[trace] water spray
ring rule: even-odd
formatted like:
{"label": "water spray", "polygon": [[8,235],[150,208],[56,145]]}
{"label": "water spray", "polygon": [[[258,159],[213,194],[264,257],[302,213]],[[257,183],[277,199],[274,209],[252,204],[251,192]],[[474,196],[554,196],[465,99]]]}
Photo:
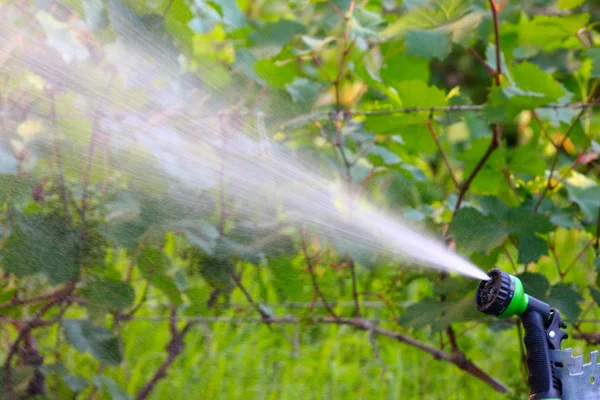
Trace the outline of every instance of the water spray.
{"label": "water spray", "polygon": [[569,336],[564,330],[568,327],[558,311],[548,304],[525,293],[522,282],[516,277],[495,268],[488,272],[489,280],[481,280],[476,293],[476,303],[478,310],[486,314],[501,318],[517,316],[521,319],[525,332],[524,342],[527,351],[526,360],[530,390],[530,400],[587,400],[600,399],[600,391],[595,382],[600,373],[600,367],[597,363],[597,351],[591,352],[591,362],[584,366],[582,356],[573,358],[571,349],[561,350],[561,342]]}

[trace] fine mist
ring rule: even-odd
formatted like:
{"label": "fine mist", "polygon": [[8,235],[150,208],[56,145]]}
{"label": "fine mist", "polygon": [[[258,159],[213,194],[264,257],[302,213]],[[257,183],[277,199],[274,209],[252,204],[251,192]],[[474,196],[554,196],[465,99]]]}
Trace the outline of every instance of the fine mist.
{"label": "fine mist", "polygon": [[[80,33],[81,18],[64,18],[56,9],[40,10],[0,6],[3,22],[0,28],[0,73],[9,85],[24,82],[22,99],[11,115],[4,116],[7,125],[16,131],[21,122],[18,108],[33,107],[37,118],[48,122],[54,129],[36,130],[35,121],[12,140],[12,152],[20,155],[25,148],[30,157],[55,152],[58,143],[64,156],[54,167],[74,172],[70,179],[78,179],[77,172],[83,170],[100,183],[109,171],[130,175],[132,183],[147,190],[166,190],[170,197],[189,212],[190,224],[219,209],[223,216],[288,224],[306,234],[314,234],[331,243],[342,253],[357,254],[374,250],[416,265],[460,274],[479,279],[487,279],[487,275],[436,240],[373,203],[329,164],[321,162],[316,155],[304,155],[279,140],[266,128],[265,119],[269,119],[269,126],[283,124],[292,117],[278,110],[265,108],[260,102],[265,91],[247,90],[251,83],[240,80],[236,90],[222,88],[218,71],[198,69],[192,73],[192,61],[179,56],[175,45],[167,39],[160,24],[149,24],[120,1],[109,0],[108,15],[116,32],[116,36],[105,35],[100,39],[90,38],[85,46],[73,38]],[[104,55],[94,40],[109,41]],[[217,204],[204,198],[207,192],[216,194]],[[36,75],[51,84],[42,85]]]}

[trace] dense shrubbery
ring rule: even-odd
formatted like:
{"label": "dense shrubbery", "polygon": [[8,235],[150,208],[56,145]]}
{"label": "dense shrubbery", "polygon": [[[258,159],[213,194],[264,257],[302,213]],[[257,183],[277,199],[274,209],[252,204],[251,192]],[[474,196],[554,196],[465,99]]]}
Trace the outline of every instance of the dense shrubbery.
{"label": "dense shrubbery", "polygon": [[[199,1],[43,0],[5,2],[0,7],[0,216],[0,315],[4,366],[0,386],[1,398],[168,398],[439,398],[450,398],[519,396],[526,392],[520,328],[516,321],[496,322],[476,313],[472,299],[476,282],[397,264],[373,265],[373,258],[354,259],[300,232],[232,217],[236,199],[224,201],[218,185],[207,189],[200,201],[172,198],[158,163],[139,145],[119,142],[136,130],[151,135],[153,124],[190,123],[170,120],[173,109],[201,101],[202,95],[217,92],[223,108],[205,118],[220,118],[254,131],[258,125],[298,152],[308,152],[340,170],[341,178],[367,190],[374,198],[431,231],[483,269],[498,266],[521,277],[529,292],[563,311],[572,332],[568,346],[580,351],[600,341],[594,332],[600,301],[599,270],[600,200],[596,104],[600,57],[595,24],[600,8],[582,0],[503,2],[491,0],[354,1]],[[132,49],[152,57],[159,62],[133,65]],[[149,125],[141,116],[155,116]]]}

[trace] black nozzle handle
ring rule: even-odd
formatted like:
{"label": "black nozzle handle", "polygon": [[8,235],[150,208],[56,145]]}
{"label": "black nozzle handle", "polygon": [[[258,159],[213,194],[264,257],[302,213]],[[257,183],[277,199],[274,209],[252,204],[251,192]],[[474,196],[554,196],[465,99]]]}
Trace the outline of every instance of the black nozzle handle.
{"label": "black nozzle handle", "polygon": [[524,341],[527,353],[526,358],[526,362],[528,370],[528,379],[531,395],[529,400],[548,399],[558,399],[562,398],[560,387],[558,382],[553,373],[553,368],[551,363],[549,347],[544,324],[544,320],[541,314],[535,311],[527,311],[520,316],[525,332]]}

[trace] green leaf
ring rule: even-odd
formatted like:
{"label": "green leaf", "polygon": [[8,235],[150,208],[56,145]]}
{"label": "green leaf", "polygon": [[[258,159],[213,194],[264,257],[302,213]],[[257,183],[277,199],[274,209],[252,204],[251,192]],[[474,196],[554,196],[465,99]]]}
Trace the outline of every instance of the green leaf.
{"label": "green leaf", "polygon": [[560,311],[566,318],[572,322],[576,322],[580,314],[581,310],[578,304],[583,298],[580,293],[571,286],[564,283],[559,283],[551,288],[549,299],[551,305]]}
{"label": "green leaf", "polygon": [[557,81],[553,79],[551,75],[543,71],[539,66],[527,62],[523,62],[512,68],[512,73],[514,80],[516,86],[524,91],[537,93],[545,95],[548,102],[557,102],[565,93],[564,89]]}
{"label": "green leaf", "polygon": [[443,306],[437,299],[430,298],[426,298],[406,308],[400,317],[398,321],[399,324],[405,326],[409,326],[415,329],[420,329],[434,322],[442,310]]}
{"label": "green leaf", "polygon": [[418,81],[429,82],[430,77],[429,62],[426,58],[408,54],[404,52],[395,52],[392,56],[386,57],[380,71],[380,75],[384,83],[394,87],[401,81],[417,80]]}
{"label": "green leaf", "polygon": [[246,25],[246,19],[235,0],[211,0],[210,3],[219,6],[220,16],[221,14],[223,23],[234,28],[238,28],[242,27]]}
{"label": "green leaf", "polygon": [[512,153],[509,164],[509,169],[514,172],[533,175],[536,176],[543,175],[546,168],[546,162],[539,155],[533,146],[525,146],[516,148]]}
{"label": "green leaf", "polygon": [[600,290],[597,289],[591,286],[589,287],[591,296],[598,306],[600,306]]}
{"label": "green leaf", "polygon": [[548,217],[534,212],[529,208],[524,206],[519,208],[513,208],[508,211],[506,218],[510,232],[513,233],[527,234],[540,233],[547,233],[553,231],[553,226]]}
{"label": "green leaf", "polygon": [[507,233],[495,216],[491,215],[483,215],[477,209],[470,207],[464,207],[459,210],[450,225],[449,233],[454,236],[459,244],[467,251],[473,251],[488,252],[498,246],[502,243]]}
{"label": "green leaf", "polygon": [[548,246],[547,242],[543,239],[535,235],[531,234],[522,234],[519,239],[518,258],[517,262],[521,264],[528,264],[533,262],[537,262],[541,256],[548,254]]}
{"label": "green leaf", "polygon": [[94,312],[105,312],[109,310],[116,310],[121,311],[129,307],[133,304],[135,297],[135,293],[133,288],[129,283],[115,280],[106,279],[92,282],[86,296],[88,300],[88,309],[90,309]]}
{"label": "green leaf", "polygon": [[412,2],[408,6],[408,12],[397,19],[381,32],[381,37],[385,39],[406,37],[413,31],[426,31],[425,36],[437,35],[434,31],[441,32],[449,38],[445,40],[465,46],[475,40],[477,36],[477,29],[483,18],[483,11],[473,11],[471,0],[439,0],[435,1]]}
{"label": "green leaf", "polygon": [[110,396],[111,400],[131,400],[132,398],[121,386],[112,379],[108,377],[104,376],[94,376],[93,379],[94,384],[97,388],[106,390]]}
{"label": "green leaf", "polygon": [[598,209],[600,206],[600,186],[578,187],[568,183],[566,185],[569,200],[577,204],[581,210],[587,222],[595,222],[598,214]]}
{"label": "green leaf", "polygon": [[52,283],[56,284],[75,277],[78,273],[80,267],[78,263],[80,244],[80,234],[69,227],[68,221],[60,217],[39,215],[21,216],[13,228],[13,231],[4,244],[3,248],[4,264],[5,271],[22,277],[42,273],[47,276]]}
{"label": "green leaf", "polygon": [[547,294],[550,284],[548,280],[545,275],[540,273],[525,272],[518,275],[517,276],[523,284],[524,289],[525,293],[543,301],[547,298]]}
{"label": "green leaf", "polygon": [[388,149],[384,146],[376,145],[372,145],[369,149],[367,156],[370,162],[377,166],[390,165],[400,164],[402,161],[400,157],[396,154]]}
{"label": "green leaf", "polygon": [[285,88],[292,97],[294,102],[302,104],[312,104],[317,99],[319,92],[322,88],[322,85],[316,82],[303,78],[297,77],[290,83],[285,84]]}
{"label": "green leaf", "polygon": [[273,276],[273,284],[278,297],[279,301],[302,301],[308,297],[303,294],[304,285],[302,282],[301,273],[295,269],[290,259],[286,254],[279,257],[269,259],[269,269]]}
{"label": "green leaf", "polygon": [[250,40],[253,46],[260,48],[263,53],[270,55],[275,55],[279,53],[285,43],[297,35],[305,34],[306,30],[305,26],[295,21],[287,19],[281,19],[274,23],[268,23],[250,35]]}
{"label": "green leaf", "polygon": [[359,7],[353,11],[351,22],[352,20],[351,27],[352,31],[358,36],[367,38],[368,37],[377,35],[385,21],[379,13],[369,11],[363,7]]}
{"label": "green leaf", "polygon": [[262,59],[254,64],[254,70],[259,78],[268,85],[280,89],[284,89],[286,84],[291,83],[297,76],[299,71],[297,66],[294,62],[282,61],[271,59]]}
{"label": "green leaf", "polygon": [[572,9],[577,7],[581,5],[586,1],[584,0],[558,0],[558,5],[560,9]]}
{"label": "green leaf", "polygon": [[[494,152],[480,169],[474,180],[471,182],[471,188],[479,194],[491,195],[495,195],[501,192],[506,186],[506,182],[502,171],[505,163],[504,153],[500,152]],[[470,147],[458,155],[457,159],[465,163],[463,176],[469,176],[479,163],[483,156],[488,150],[490,144],[490,140],[486,138],[480,138],[470,142]]]}
{"label": "green leaf", "polygon": [[65,335],[69,343],[75,347],[79,352],[90,352],[90,354],[101,362],[111,365],[117,365],[121,363],[122,357],[118,339],[102,325],[93,325],[87,320],[82,321],[78,320],[66,320],[62,323],[65,330]]}
{"label": "green leaf", "polygon": [[168,260],[166,254],[158,248],[154,246],[145,246],[140,252],[137,259],[137,264],[140,270],[147,278],[152,276],[161,275],[165,273],[168,264]]}
{"label": "green leaf", "polygon": [[30,183],[22,177],[8,174],[0,174],[0,206],[10,200],[11,203],[19,202],[27,199],[30,195]]}
{"label": "green leaf", "polygon": [[440,318],[436,318],[432,323],[433,332],[441,332],[451,325],[452,323],[480,318],[485,318],[484,314],[478,311],[473,300],[474,294],[470,294],[457,301],[450,302],[443,307],[444,315]]}
{"label": "green leaf", "polygon": [[590,14],[573,14],[566,16],[554,16],[538,15],[529,21],[526,19],[519,25],[519,40],[522,45],[531,45],[538,46],[543,49],[548,50],[559,47],[566,38],[574,36],[577,32],[589,22]]}
{"label": "green leaf", "polygon": [[196,247],[203,250],[207,254],[213,254],[219,237],[219,232],[216,227],[202,220],[196,221],[189,220],[187,221],[183,221],[178,224],[178,229],[184,233],[191,244]]}
{"label": "green leaf", "polygon": [[452,45],[450,32],[442,30],[430,30],[417,29],[406,32],[405,38],[407,50],[407,54],[424,57],[428,59],[432,58],[436,58],[443,60],[449,55]]}
{"label": "green leaf", "polygon": [[600,47],[595,47],[597,48],[592,48],[587,50],[587,54],[592,60],[592,67],[591,76],[594,77],[600,77]]}
{"label": "green leaf", "polygon": [[429,86],[426,82],[419,80],[410,80],[408,81],[402,81],[393,87],[397,90],[397,91],[403,107],[439,107],[446,106],[447,102],[445,92],[441,89],[435,86]]}
{"label": "green leaf", "polygon": [[178,306],[182,304],[181,294],[180,290],[174,281],[173,277],[161,275],[157,276],[153,276],[151,281],[152,285],[161,291],[166,295],[170,302]]}

